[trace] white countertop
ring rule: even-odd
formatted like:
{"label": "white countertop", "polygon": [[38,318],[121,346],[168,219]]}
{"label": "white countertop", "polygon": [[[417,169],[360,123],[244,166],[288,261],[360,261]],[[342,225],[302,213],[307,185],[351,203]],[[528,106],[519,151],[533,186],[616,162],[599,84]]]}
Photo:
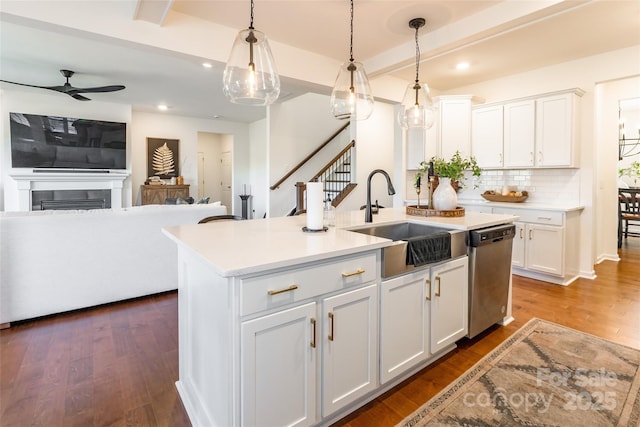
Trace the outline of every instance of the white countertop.
{"label": "white countertop", "polygon": [[494,202],[485,200],[473,199],[458,199],[458,204],[461,206],[482,206],[501,207],[519,209],[530,209],[567,212],[585,209],[584,206],[575,204],[559,205],[554,205],[535,202],[530,202],[526,201],[517,203],[509,202]]}
{"label": "white countertop", "polygon": [[347,230],[382,224],[408,221],[421,222],[448,229],[471,230],[516,221],[517,216],[466,212],[465,216],[452,218],[438,217],[423,217],[406,215],[404,207],[381,209],[379,214],[374,214],[372,223],[364,223],[364,211],[336,212],[336,225],[325,232],[306,233],[301,230],[306,224],[306,215],[244,221],[216,221],[204,224],[196,224],[163,228],[163,233],[179,245],[186,247],[208,261],[219,275],[226,277],[245,275],[294,265],[383,248],[392,244],[390,240],[353,232]]}

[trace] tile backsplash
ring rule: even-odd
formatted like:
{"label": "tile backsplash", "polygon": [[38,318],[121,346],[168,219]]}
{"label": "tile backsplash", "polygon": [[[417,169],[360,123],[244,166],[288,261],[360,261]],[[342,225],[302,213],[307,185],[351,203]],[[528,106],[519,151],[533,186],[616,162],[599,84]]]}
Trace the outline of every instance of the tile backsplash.
{"label": "tile backsplash", "polygon": [[[521,191],[527,191],[529,195],[528,202],[556,205],[577,204],[580,199],[580,180],[579,169],[516,169],[512,170],[484,170],[479,178],[472,177],[470,173],[467,173],[466,188],[457,193],[460,199],[476,199],[483,200],[481,195],[484,191],[491,190],[501,191],[504,186],[510,186],[512,190]],[[407,182],[407,198],[413,200],[417,197],[413,185],[414,171],[408,171],[406,176]],[[422,198],[426,197],[426,190],[423,186]],[[473,188],[477,184],[477,188]]]}

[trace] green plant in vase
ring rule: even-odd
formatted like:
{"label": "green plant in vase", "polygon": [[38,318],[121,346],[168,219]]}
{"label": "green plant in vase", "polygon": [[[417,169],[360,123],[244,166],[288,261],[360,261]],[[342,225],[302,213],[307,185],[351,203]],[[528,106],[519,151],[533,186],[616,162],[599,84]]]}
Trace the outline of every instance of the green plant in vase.
{"label": "green plant in vase", "polygon": [[[458,150],[452,157],[448,160],[435,156],[431,158],[429,162],[422,161],[418,172],[421,176],[428,172],[432,164],[433,166],[432,173],[438,177],[438,181],[447,184],[447,187],[451,187],[451,191],[447,188],[442,188],[438,185],[435,186],[433,194],[433,208],[439,210],[451,210],[456,208],[457,202],[457,197],[452,185],[456,182],[458,186],[464,186],[465,176],[465,171],[470,171],[474,177],[479,177],[481,173],[481,169],[473,156],[464,159]],[[447,190],[447,195],[443,194],[443,190]],[[478,184],[474,183],[474,189]]]}
{"label": "green plant in vase", "polygon": [[627,176],[634,181],[634,186],[637,187],[637,182],[640,177],[640,161],[633,161],[629,167],[623,168],[618,169],[619,177]]}

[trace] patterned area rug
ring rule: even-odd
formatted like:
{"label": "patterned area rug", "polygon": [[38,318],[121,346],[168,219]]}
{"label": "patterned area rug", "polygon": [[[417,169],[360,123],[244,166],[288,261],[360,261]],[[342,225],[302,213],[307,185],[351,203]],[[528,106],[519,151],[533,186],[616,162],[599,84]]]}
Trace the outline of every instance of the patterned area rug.
{"label": "patterned area rug", "polygon": [[546,321],[534,318],[450,385],[398,425],[402,427],[426,426],[640,426],[640,351]]}

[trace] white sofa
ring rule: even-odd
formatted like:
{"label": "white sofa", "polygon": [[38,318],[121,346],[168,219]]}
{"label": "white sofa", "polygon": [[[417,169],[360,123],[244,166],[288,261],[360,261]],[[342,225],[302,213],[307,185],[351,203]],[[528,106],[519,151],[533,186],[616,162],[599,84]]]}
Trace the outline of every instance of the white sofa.
{"label": "white sofa", "polygon": [[114,210],[10,212],[0,212],[0,324],[26,319],[177,289],[177,246],[160,232],[163,227],[176,225],[195,224],[204,217],[227,214],[227,208],[218,203],[198,205],[150,205]]}

